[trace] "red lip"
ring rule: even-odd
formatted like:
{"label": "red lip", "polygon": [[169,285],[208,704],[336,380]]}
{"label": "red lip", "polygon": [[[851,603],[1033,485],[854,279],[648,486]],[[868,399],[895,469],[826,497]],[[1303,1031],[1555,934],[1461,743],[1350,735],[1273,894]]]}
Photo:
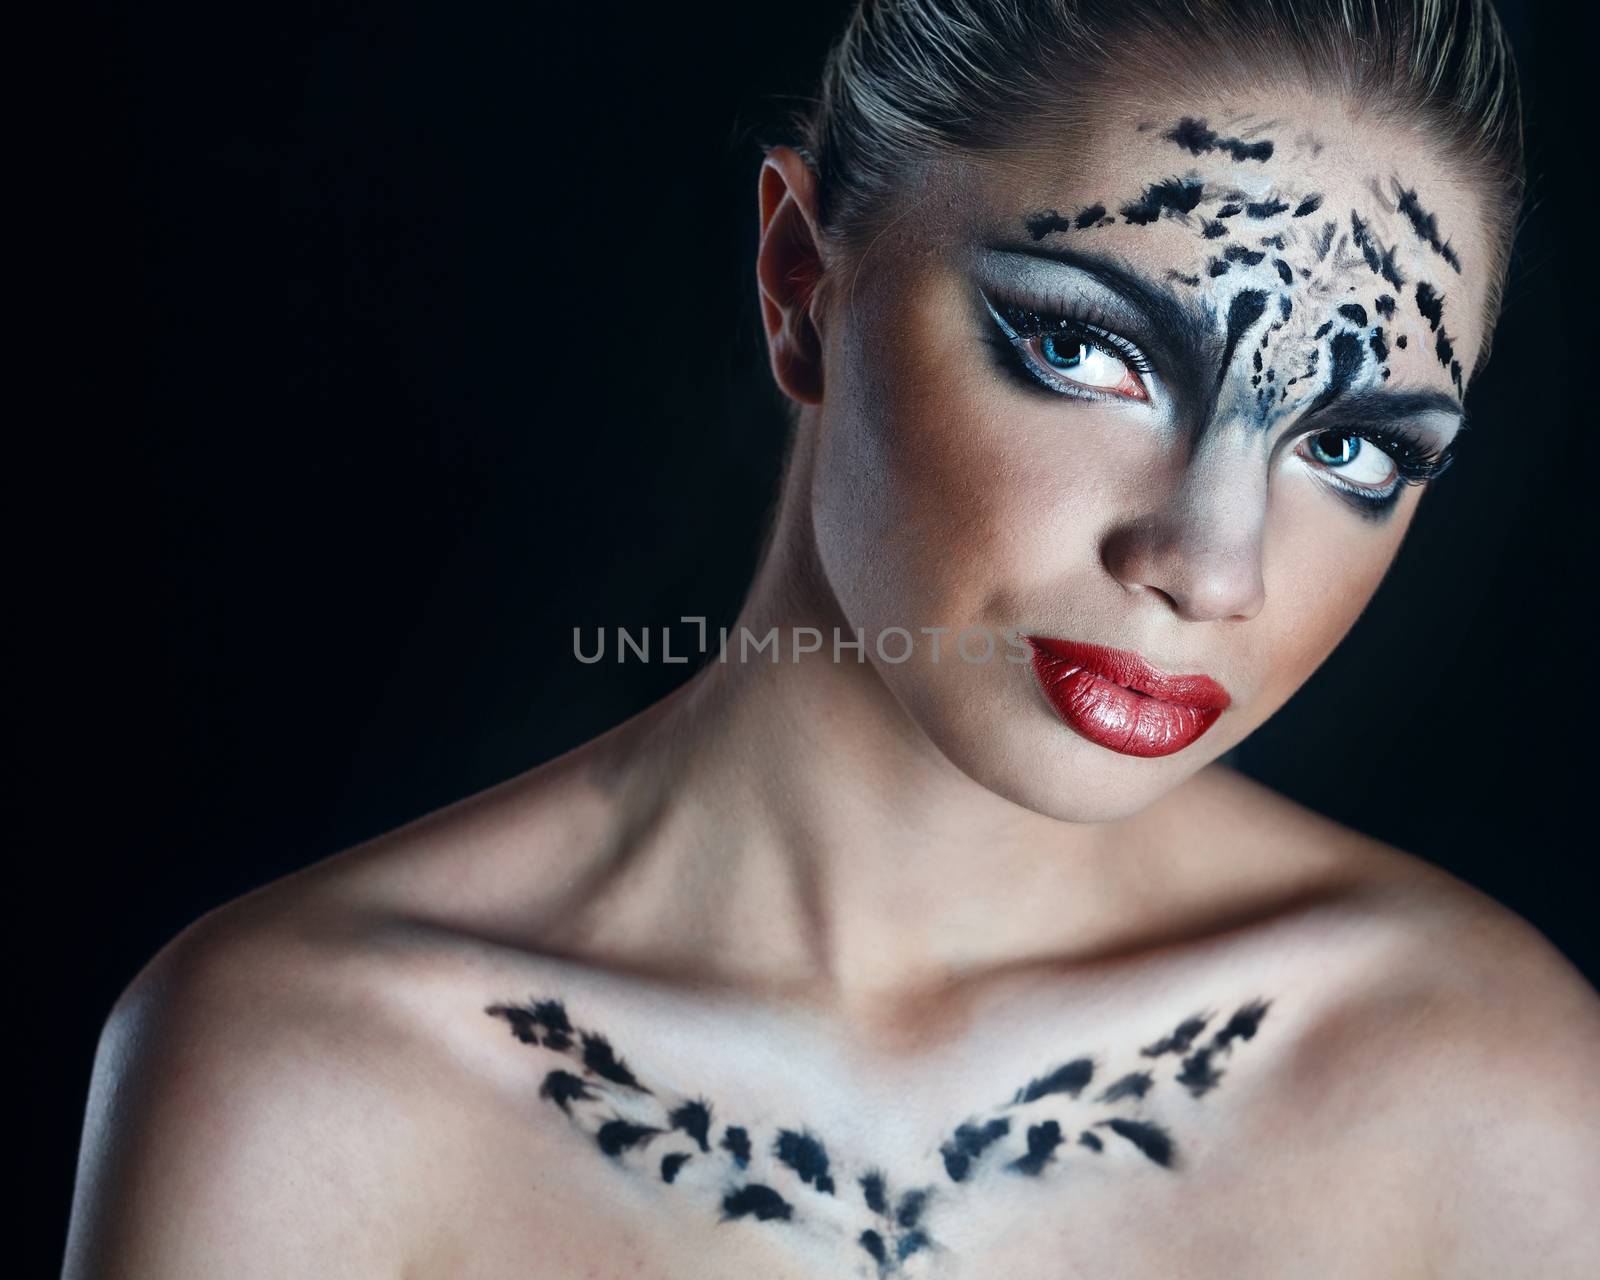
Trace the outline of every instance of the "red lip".
{"label": "red lip", "polygon": [[1036,636],[1025,636],[1034,651],[1033,669],[1047,698],[1066,723],[1085,738],[1119,753],[1141,757],[1159,757],[1179,751],[1199,738],[1232,702],[1223,686],[1205,675],[1172,675],[1156,669],[1135,653],[1109,647]]}

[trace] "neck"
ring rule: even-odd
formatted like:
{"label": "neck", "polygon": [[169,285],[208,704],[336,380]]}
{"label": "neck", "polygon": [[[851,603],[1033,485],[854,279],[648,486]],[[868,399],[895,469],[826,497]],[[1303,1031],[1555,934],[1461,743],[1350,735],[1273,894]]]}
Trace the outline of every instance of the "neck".
{"label": "neck", "polygon": [[[1001,970],[1102,959],[1170,937],[1173,898],[1218,880],[1218,869],[1174,836],[1176,806],[1171,795],[1134,817],[1108,823],[1070,824],[1029,811],[981,786],[946,759],[884,685],[868,655],[858,663],[854,649],[833,660],[832,637],[854,638],[820,572],[805,504],[805,459],[790,474],[774,539],[730,636],[725,662],[715,656],[682,688],[600,741],[602,755],[623,778],[628,873],[613,878],[638,897],[596,907],[634,955],[647,951],[650,964],[827,1001],[866,1021]],[[740,655],[740,627],[758,639],[776,627],[782,650]],[[794,658],[792,636],[808,626],[824,636],[823,649]]]}

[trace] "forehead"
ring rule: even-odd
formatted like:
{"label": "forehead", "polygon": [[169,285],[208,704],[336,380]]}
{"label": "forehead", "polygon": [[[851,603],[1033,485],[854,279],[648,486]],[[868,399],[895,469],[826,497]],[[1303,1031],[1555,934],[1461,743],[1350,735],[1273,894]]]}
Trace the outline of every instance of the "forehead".
{"label": "forehead", "polygon": [[[1480,204],[1443,156],[1415,129],[1311,94],[1170,98],[1111,107],[1017,155],[964,162],[951,177],[979,235],[1117,261],[1225,322],[1234,298],[1265,298],[1262,350],[1284,349],[1284,369],[1330,341],[1329,325],[1358,339],[1374,380],[1461,393],[1484,337],[1481,319],[1488,281]],[[1274,400],[1290,396],[1278,377]]]}

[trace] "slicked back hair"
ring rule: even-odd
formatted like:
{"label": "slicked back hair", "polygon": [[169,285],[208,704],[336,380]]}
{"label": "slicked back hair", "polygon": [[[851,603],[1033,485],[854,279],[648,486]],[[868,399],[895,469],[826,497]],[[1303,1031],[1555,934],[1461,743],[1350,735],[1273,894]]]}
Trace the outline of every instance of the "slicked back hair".
{"label": "slicked back hair", "polygon": [[793,123],[794,141],[818,177],[818,216],[826,236],[848,256],[886,226],[922,168],[946,154],[1014,151],[1081,127],[1097,113],[1164,83],[1220,95],[1242,84],[1332,92],[1432,137],[1480,197],[1488,231],[1486,336],[1478,362],[1481,367],[1499,313],[1524,186],[1520,97],[1510,45],[1489,0],[860,0],[825,64],[819,96]]}

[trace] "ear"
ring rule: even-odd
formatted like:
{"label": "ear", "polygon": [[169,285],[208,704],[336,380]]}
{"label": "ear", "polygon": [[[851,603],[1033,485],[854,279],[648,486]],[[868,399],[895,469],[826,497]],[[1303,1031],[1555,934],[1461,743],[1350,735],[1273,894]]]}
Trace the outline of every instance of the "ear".
{"label": "ear", "polygon": [[821,239],[816,220],[816,176],[797,151],[781,145],[767,153],[759,176],[760,240],[757,258],[757,274],[764,325],[773,374],[781,391],[800,404],[820,404],[823,385],[821,338],[812,306],[823,271]]}

